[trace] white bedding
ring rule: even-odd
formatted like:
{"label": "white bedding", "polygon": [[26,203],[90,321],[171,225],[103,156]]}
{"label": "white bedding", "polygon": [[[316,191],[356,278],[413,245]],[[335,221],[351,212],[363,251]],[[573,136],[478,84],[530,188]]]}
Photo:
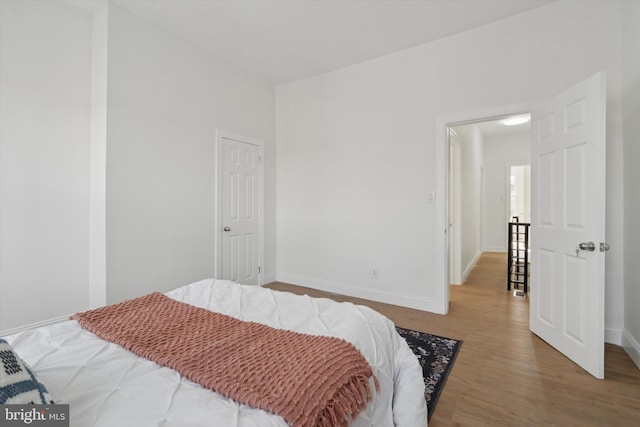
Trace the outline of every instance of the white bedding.
{"label": "white bedding", "polygon": [[[278,416],[234,402],[181,377],[177,372],[135,355],[115,344],[105,341],[82,329],[75,320],[25,331],[5,338],[35,371],[57,401],[70,404],[71,426],[81,427],[158,426],[277,427],[288,425]],[[363,354],[371,366],[380,383],[380,391],[376,393],[365,411],[359,414],[352,425],[356,427],[373,426],[393,426],[422,427],[428,424],[421,367],[405,341],[398,335],[391,321],[367,307],[275,291],[259,287],[238,285],[232,282],[208,279],[168,292],[168,296],[180,301],[245,320],[309,334],[341,337],[354,344]]]}

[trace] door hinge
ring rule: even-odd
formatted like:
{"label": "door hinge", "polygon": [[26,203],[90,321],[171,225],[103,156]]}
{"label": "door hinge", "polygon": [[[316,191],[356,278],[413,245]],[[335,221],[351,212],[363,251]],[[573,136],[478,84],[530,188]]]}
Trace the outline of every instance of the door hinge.
{"label": "door hinge", "polygon": [[261,266],[258,266],[258,274],[262,273],[261,272]]}

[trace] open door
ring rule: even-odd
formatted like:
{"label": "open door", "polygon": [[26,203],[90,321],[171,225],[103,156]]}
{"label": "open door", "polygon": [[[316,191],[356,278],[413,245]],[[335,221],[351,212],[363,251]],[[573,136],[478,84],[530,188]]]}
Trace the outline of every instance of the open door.
{"label": "open door", "polygon": [[604,282],[605,218],[605,81],[604,73],[599,73],[567,90],[534,109],[532,116],[532,192],[531,259],[530,330],[597,378],[604,378]]}

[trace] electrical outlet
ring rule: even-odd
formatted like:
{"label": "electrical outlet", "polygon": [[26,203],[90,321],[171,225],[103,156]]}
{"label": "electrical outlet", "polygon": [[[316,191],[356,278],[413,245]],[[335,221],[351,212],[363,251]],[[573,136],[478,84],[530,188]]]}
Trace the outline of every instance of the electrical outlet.
{"label": "electrical outlet", "polygon": [[378,279],[379,277],[379,271],[377,267],[372,267],[370,271],[370,277],[374,279]]}

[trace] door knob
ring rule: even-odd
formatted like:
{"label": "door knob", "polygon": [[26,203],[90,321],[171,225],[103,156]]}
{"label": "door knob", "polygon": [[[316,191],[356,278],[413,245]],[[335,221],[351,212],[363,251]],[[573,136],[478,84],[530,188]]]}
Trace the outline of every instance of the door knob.
{"label": "door knob", "polygon": [[227,232],[231,231],[231,228],[229,226],[225,226],[223,229],[223,231]]}
{"label": "door knob", "polygon": [[578,244],[578,248],[579,250],[588,251],[594,251],[596,247],[595,243],[591,241],[587,242],[582,242]]}

